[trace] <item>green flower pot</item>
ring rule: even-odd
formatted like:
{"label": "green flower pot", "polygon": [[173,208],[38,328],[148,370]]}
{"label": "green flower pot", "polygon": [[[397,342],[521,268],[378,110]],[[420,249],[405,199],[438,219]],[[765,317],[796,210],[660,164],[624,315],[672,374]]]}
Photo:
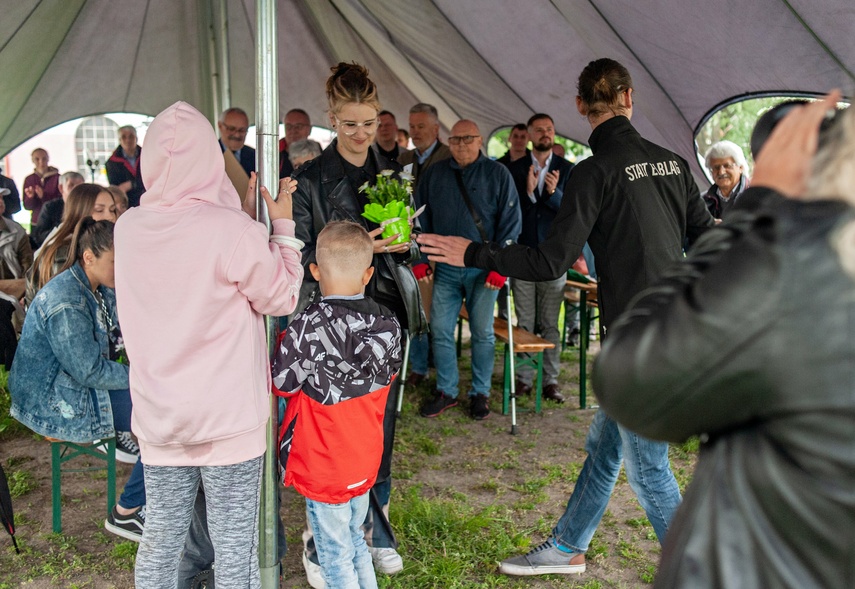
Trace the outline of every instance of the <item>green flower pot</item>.
{"label": "green flower pot", "polygon": [[398,218],[385,221],[382,237],[387,238],[399,233],[399,237],[392,241],[390,245],[394,245],[409,242],[411,237],[411,228],[407,219],[402,219]]}

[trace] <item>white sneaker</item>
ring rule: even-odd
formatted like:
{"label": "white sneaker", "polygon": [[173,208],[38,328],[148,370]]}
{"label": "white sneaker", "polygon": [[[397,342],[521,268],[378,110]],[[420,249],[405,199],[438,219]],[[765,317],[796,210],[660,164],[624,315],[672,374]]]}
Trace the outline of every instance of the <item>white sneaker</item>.
{"label": "white sneaker", "polygon": [[305,570],[308,583],[314,589],[325,589],[325,582],[322,577],[320,565],[311,562],[305,549],[302,553],[302,562]]}
{"label": "white sneaker", "polygon": [[376,548],[368,546],[368,549],[371,554],[375,570],[388,575],[393,575],[403,570],[403,563],[402,558],[394,548]]}

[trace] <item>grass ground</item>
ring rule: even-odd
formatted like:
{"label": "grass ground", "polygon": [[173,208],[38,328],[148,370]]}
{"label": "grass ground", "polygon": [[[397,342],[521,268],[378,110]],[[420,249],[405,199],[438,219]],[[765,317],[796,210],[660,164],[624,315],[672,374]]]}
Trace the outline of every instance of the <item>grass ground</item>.
{"label": "grass ground", "polygon": [[[404,572],[392,577],[380,575],[380,588],[567,588],[646,587],[652,582],[659,556],[659,543],[622,474],[588,554],[588,570],[584,575],[513,578],[498,574],[496,562],[525,551],[545,539],[562,512],[584,460],[584,438],[594,411],[578,409],[578,355],[573,348],[563,353],[560,384],[569,401],[563,405],[547,402],[541,414],[528,412],[534,401],[521,398],[518,434],[511,437],[509,417],[500,415],[501,357],[497,355],[492,417],[482,422],[472,422],[463,408],[453,408],[433,420],[417,417],[417,407],[423,395],[430,393],[431,381],[407,390],[397,436],[391,516],[405,564]],[[63,534],[51,533],[49,445],[8,417],[8,394],[0,392],[0,459],[8,475],[14,499],[21,555],[16,555],[0,531],[0,589],[17,587],[132,588],[136,545],[103,531],[106,480],[103,473],[69,474],[63,478]],[[290,550],[282,562],[283,588],[308,588],[300,562],[300,538],[304,515],[303,500],[289,489],[283,493],[282,509]],[[672,466],[682,487],[689,481],[697,449],[692,443],[672,449]],[[462,387],[468,384],[467,353],[461,361]],[[122,464],[119,474],[120,485],[127,478],[131,467]]]}

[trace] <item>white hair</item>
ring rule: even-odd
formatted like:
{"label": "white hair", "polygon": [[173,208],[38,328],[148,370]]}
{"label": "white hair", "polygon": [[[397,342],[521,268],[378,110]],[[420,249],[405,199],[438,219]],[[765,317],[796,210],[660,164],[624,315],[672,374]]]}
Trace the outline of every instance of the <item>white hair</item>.
{"label": "white hair", "polygon": [[713,144],[705,154],[705,166],[710,169],[710,160],[715,159],[732,158],[737,165],[740,166],[743,172],[748,172],[747,162],[741,147],[730,141],[724,140]]}
{"label": "white hair", "polygon": [[297,141],[288,146],[289,159],[292,163],[298,159],[306,157],[314,158],[320,155],[322,151],[320,144],[316,141],[309,139]]}
{"label": "white hair", "polygon": [[[812,162],[812,172],[807,184],[804,199],[809,200],[831,199],[846,202],[851,207],[855,207],[855,194],[852,189],[855,184],[855,110],[851,107],[845,111],[837,113],[836,118],[828,129],[822,135],[819,148]],[[849,275],[855,278],[855,221],[846,224],[836,234],[833,241],[843,267]]]}

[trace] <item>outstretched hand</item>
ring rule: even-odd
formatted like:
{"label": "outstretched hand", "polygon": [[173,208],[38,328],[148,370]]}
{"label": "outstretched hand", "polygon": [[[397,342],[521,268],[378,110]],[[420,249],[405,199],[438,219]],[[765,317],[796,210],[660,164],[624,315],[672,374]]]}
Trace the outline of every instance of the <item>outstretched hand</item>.
{"label": "outstretched hand", "polygon": [[417,241],[420,246],[421,252],[427,254],[430,261],[437,262],[459,267],[465,267],[464,258],[466,250],[471,242],[471,240],[456,236],[445,236],[441,235],[424,233],[417,237]]}
{"label": "outstretched hand", "polygon": [[393,245],[392,242],[399,237],[399,233],[384,239],[381,235],[383,231],[383,227],[379,227],[369,232],[369,236],[374,240],[373,245],[374,246],[373,253],[375,254],[392,253],[406,253],[410,248],[410,242],[405,242]]}
{"label": "outstretched hand", "polygon": [[820,125],[827,113],[835,108],[841,97],[840,90],[833,90],[821,100],[794,109],[782,119],[774,129],[758,154],[751,182],[752,186],[764,186],[790,198],[799,198],[804,195],[807,182],[810,175],[813,157],[817,150]]}

